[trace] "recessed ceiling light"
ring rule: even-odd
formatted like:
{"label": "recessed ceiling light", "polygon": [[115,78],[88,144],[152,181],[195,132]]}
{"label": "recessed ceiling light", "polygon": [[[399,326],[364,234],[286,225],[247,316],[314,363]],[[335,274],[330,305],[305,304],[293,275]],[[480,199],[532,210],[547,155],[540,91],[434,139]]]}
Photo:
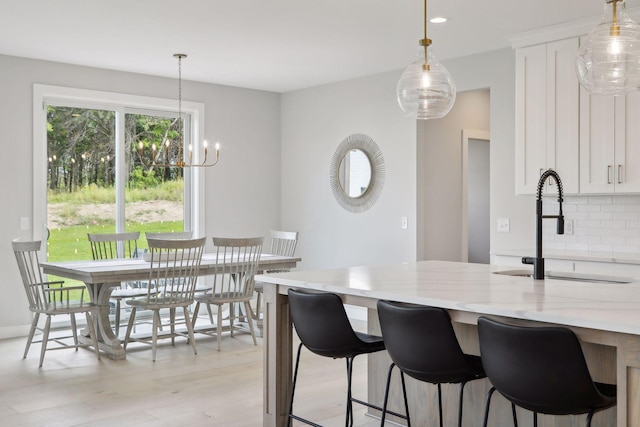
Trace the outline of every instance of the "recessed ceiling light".
{"label": "recessed ceiling light", "polygon": [[444,23],[447,22],[447,18],[443,17],[435,17],[431,19],[430,18],[430,22],[436,24]]}

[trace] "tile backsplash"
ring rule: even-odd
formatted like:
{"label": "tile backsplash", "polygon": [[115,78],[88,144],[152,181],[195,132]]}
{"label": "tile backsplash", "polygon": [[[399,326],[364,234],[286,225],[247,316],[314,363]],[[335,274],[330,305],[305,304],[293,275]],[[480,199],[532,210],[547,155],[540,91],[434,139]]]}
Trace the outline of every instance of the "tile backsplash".
{"label": "tile backsplash", "polygon": [[[573,224],[573,234],[556,235],[556,221],[551,219],[543,219],[543,237],[545,249],[554,250],[606,252],[625,254],[640,254],[640,196],[634,195],[608,195],[604,196],[566,196],[563,205],[563,210],[566,222],[571,220]],[[544,215],[555,215],[558,211],[558,202],[554,197],[544,197],[543,209]]]}

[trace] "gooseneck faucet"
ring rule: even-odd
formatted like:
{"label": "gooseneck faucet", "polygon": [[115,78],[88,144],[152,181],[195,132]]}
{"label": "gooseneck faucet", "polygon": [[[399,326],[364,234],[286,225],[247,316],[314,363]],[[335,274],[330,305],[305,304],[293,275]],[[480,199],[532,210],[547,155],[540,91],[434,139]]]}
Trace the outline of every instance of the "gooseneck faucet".
{"label": "gooseneck faucet", "polygon": [[[534,268],[533,278],[537,280],[544,279],[545,272],[544,259],[542,256],[542,219],[557,219],[557,234],[564,234],[564,218],[562,209],[563,197],[563,190],[561,181],[559,175],[553,169],[547,169],[540,177],[537,188],[536,211],[536,254],[535,258],[527,257],[522,258],[522,264],[532,264]],[[543,215],[542,191],[544,184],[549,177],[553,178],[557,184],[558,194],[559,210],[558,215]]]}

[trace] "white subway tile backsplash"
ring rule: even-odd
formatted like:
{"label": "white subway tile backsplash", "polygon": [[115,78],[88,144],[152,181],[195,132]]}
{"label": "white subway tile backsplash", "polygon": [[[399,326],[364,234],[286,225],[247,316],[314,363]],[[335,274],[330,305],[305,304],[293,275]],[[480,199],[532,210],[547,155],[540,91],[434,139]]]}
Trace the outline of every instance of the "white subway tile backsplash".
{"label": "white subway tile backsplash", "polygon": [[[565,215],[565,220],[573,220],[573,235],[556,235],[556,225],[554,221],[545,221],[543,228],[543,232],[546,248],[554,250],[566,250],[619,253],[624,254],[635,253],[640,255],[640,195],[613,195],[609,196],[571,196],[565,197],[563,208]],[[558,203],[556,198],[545,198],[543,208],[544,214],[553,215],[558,212]]]}

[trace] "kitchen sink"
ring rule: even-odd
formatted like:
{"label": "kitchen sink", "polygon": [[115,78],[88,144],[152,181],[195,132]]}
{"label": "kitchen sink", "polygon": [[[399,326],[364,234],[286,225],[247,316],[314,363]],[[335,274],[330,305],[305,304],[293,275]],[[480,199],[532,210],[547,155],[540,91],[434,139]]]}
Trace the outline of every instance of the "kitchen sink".
{"label": "kitchen sink", "polygon": [[[605,283],[631,283],[640,280],[638,278],[618,276],[603,275],[583,273],[569,272],[546,271],[545,274],[545,278],[560,280],[567,280],[584,282]],[[520,277],[532,277],[533,273],[531,270],[521,269],[516,270],[510,270],[493,272],[493,274]]]}

